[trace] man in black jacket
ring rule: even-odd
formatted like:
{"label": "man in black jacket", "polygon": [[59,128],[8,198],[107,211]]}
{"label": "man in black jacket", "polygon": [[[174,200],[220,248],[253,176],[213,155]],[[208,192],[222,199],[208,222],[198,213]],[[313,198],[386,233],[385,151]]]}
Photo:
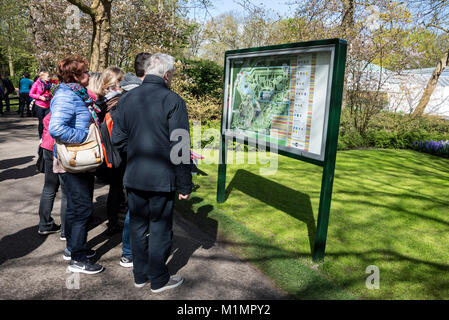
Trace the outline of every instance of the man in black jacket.
{"label": "man in black jacket", "polygon": [[3,73],[0,77],[1,79],[2,77],[3,84],[6,90],[5,95],[4,93],[4,98],[6,105],[6,109],[4,109],[8,112],[10,112],[10,103],[9,94],[11,94],[15,92],[15,88],[13,84],[9,78],[4,74]]}
{"label": "man in black jacket", "polygon": [[171,81],[174,71],[174,58],[168,55],[159,53],[151,56],[142,85],[125,94],[120,98],[113,120],[114,125],[111,134],[111,141],[120,150],[127,153],[127,164],[123,182],[128,192],[128,204],[130,211],[130,230],[133,258],[135,287],[142,287],[150,281],[152,292],[159,292],[179,286],[183,281],[182,277],[169,275],[166,263],[170,253],[172,242],[173,209],[176,191],[180,200],[188,200],[192,189],[192,181],[190,161],[190,142],[188,117],[185,101],[170,89]]}

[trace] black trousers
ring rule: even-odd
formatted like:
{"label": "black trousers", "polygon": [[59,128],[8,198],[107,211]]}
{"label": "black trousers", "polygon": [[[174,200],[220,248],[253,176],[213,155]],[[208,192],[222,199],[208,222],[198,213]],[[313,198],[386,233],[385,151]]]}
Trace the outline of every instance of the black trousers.
{"label": "black trousers", "polygon": [[19,113],[22,117],[26,111],[27,114],[31,114],[28,108],[30,100],[29,93],[20,93],[19,96]]}
{"label": "black trousers", "polygon": [[63,182],[62,186],[66,194],[67,202],[65,228],[65,233],[67,241],[67,248],[71,253],[71,258],[76,261],[87,262],[87,258],[86,254],[88,249],[86,245],[87,239],[87,232],[88,222],[93,212],[93,201],[94,179],[93,173],[80,173],[74,174],[66,172],[68,173],[60,174]]}
{"label": "black trousers", "polygon": [[4,98],[6,104],[6,108],[5,111],[10,112],[10,102],[9,93],[5,95]]}
{"label": "black trousers", "polygon": [[168,282],[170,277],[166,263],[171,250],[173,235],[172,229],[173,221],[173,211],[175,199],[175,192],[166,193],[164,192],[151,192],[132,189],[127,189],[128,195],[128,202],[130,213],[130,236],[133,259],[135,284],[145,283],[148,279],[151,283],[151,288],[155,290],[161,288]]}
{"label": "black trousers", "polygon": [[50,108],[44,108],[36,105],[35,109],[36,111],[36,115],[38,119],[38,129],[39,139],[43,138],[42,137],[44,127],[43,122],[44,117],[50,112]]}
{"label": "black trousers", "polygon": [[9,94],[7,94],[2,97],[2,99],[0,96],[0,114],[3,114],[3,104],[2,100],[4,100],[6,104],[6,108],[5,110],[6,112],[10,112],[10,103]]}
{"label": "black trousers", "polygon": [[124,166],[119,168],[110,168],[106,169],[106,173],[108,176],[110,184],[109,191],[107,199],[107,215],[110,228],[114,227],[118,225],[118,218],[120,210],[120,206],[124,201],[125,197],[123,188],[123,178],[125,170]]}
{"label": "black trousers", "polygon": [[[53,227],[54,221],[51,215],[53,207],[55,197],[61,183],[61,179],[59,175],[53,172],[53,156],[52,152],[46,149],[43,149],[43,156],[45,171],[45,180],[44,185],[41,196],[39,208],[39,215],[40,219],[39,226],[39,230],[44,231],[49,230]],[[62,192],[61,207],[60,215],[61,217],[61,236],[65,235],[65,219],[67,203],[65,192]]]}

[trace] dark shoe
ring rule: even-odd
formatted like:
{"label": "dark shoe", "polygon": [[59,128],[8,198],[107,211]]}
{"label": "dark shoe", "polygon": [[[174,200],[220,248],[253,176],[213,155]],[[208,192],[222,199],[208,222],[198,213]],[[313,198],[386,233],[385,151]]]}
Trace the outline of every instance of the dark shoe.
{"label": "dark shoe", "polygon": [[127,258],[129,257],[122,256],[120,260],[120,265],[123,267],[128,268],[133,267],[133,262],[132,258]]}
{"label": "dark shoe", "polygon": [[183,277],[175,275],[171,276],[168,282],[162,287],[158,289],[152,289],[150,290],[154,293],[164,292],[163,291],[175,288],[179,286],[183,283],[184,279]]}
{"label": "dark shoe", "polygon": [[[64,250],[63,259],[67,261],[71,260],[71,253],[66,247]],[[93,250],[88,250],[87,253],[86,257],[89,259],[95,256],[96,252]]]}
{"label": "dark shoe", "polygon": [[42,230],[44,231],[38,230],[38,233],[41,235],[46,235],[60,231],[61,227],[60,225],[54,224],[53,224],[52,228],[48,230]]}
{"label": "dark shoe", "polygon": [[103,266],[94,263],[88,262],[83,262],[71,260],[68,269],[69,271],[74,272],[89,274],[95,274],[100,272],[104,270]]}
{"label": "dark shoe", "polygon": [[107,233],[108,236],[111,236],[117,233],[122,232],[122,228],[119,227],[121,226],[115,225],[111,226],[108,226]]}

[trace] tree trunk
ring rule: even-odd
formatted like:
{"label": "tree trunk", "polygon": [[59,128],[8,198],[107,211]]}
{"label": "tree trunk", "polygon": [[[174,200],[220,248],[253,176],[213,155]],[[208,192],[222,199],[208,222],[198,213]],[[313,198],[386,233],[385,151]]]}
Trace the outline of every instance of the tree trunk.
{"label": "tree trunk", "polygon": [[343,8],[341,26],[344,34],[345,36],[352,27],[354,23],[354,0],[344,0],[343,3]]}
{"label": "tree trunk", "polygon": [[161,13],[162,13],[163,9],[163,5],[162,0],[158,0],[158,12]]}
{"label": "tree trunk", "polygon": [[100,54],[99,67],[100,65],[99,71],[103,71],[104,69],[108,67],[109,59],[109,53],[111,41],[111,1],[105,1],[104,8],[104,12],[101,19],[102,23],[101,28],[102,33],[100,39]]}
{"label": "tree trunk", "polygon": [[111,16],[112,0],[94,0],[91,6],[89,7],[80,0],[67,0],[71,3],[77,6],[82,11],[87,14],[89,14],[92,20],[93,28],[90,57],[90,70],[96,72],[102,72],[108,65],[109,52],[111,40]]}
{"label": "tree trunk", "polygon": [[171,34],[170,43],[170,44],[172,48],[174,47],[174,43],[175,23],[176,3],[177,0],[172,0],[171,17],[171,22],[173,30]]}
{"label": "tree trunk", "polygon": [[8,44],[7,49],[7,54],[9,66],[9,73],[11,78],[14,77],[14,68],[13,57],[12,48],[10,44]]}
{"label": "tree trunk", "polygon": [[442,73],[449,62],[449,51],[447,51],[442,58],[441,58],[433,72],[432,76],[430,78],[419,103],[412,114],[412,117],[417,117],[422,116],[433,92],[436,87],[439,78]]}
{"label": "tree trunk", "polygon": [[13,53],[13,49],[11,45],[11,43],[14,43],[14,39],[13,36],[11,36],[12,31],[11,26],[9,23],[9,21],[6,22],[8,32],[7,41],[8,41],[7,46],[7,55],[8,61],[10,78],[14,76],[14,70]]}

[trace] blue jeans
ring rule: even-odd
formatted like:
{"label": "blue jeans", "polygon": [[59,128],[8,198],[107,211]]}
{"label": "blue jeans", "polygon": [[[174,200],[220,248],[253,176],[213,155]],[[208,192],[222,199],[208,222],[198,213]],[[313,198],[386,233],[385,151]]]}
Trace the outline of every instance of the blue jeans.
{"label": "blue jeans", "polygon": [[124,226],[122,236],[122,255],[127,258],[132,258],[132,252],[130,240],[129,226],[130,218],[130,213],[128,209],[124,223]]}
{"label": "blue jeans", "polygon": [[62,186],[66,194],[67,202],[65,228],[65,233],[67,241],[67,248],[71,253],[72,260],[86,262],[87,260],[87,229],[89,219],[93,212],[93,201],[94,175],[91,173],[80,173],[74,174],[66,172],[68,173],[59,174],[63,182]]}

